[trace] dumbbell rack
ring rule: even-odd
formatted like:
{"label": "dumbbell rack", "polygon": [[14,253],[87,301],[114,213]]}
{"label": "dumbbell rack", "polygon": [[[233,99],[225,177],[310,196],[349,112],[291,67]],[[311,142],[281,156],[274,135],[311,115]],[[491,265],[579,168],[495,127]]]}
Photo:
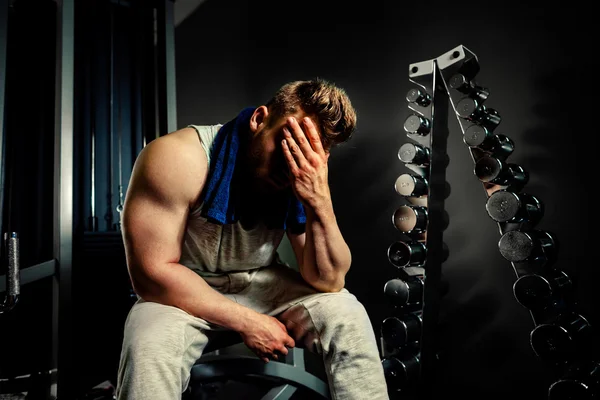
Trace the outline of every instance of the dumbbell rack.
{"label": "dumbbell rack", "polygon": [[506,161],[514,149],[514,142],[504,135],[493,133],[502,119],[497,111],[484,105],[490,92],[473,81],[481,68],[476,55],[461,45],[436,58],[409,65],[409,80],[419,87],[408,91],[406,98],[411,114],[405,121],[404,129],[410,141],[401,147],[397,157],[414,173],[402,174],[396,181],[395,190],[407,203],[395,211],[392,222],[403,236],[388,248],[388,260],[398,269],[399,277],[387,282],[383,292],[392,300],[397,315],[383,321],[381,333],[382,360],[391,397],[398,392],[403,400],[410,396],[425,399],[431,398],[431,380],[436,373],[437,353],[436,329],[442,286],[442,265],[449,253],[443,239],[443,232],[448,221],[443,202],[448,194],[446,177],[448,124],[448,109],[451,104],[474,164],[474,173],[482,183],[487,197],[486,212],[498,225],[500,236],[498,246],[501,254],[511,265],[516,277],[513,290],[516,300],[530,312],[534,327],[529,338],[533,352],[556,372],[557,380],[548,390],[549,400],[561,400],[580,392],[582,399],[600,395],[600,364],[585,352],[593,336],[592,327],[580,312],[572,296],[573,280],[563,271],[556,267],[558,245],[555,234],[536,228],[543,215],[544,205],[538,198],[522,191],[530,176],[520,165]]}

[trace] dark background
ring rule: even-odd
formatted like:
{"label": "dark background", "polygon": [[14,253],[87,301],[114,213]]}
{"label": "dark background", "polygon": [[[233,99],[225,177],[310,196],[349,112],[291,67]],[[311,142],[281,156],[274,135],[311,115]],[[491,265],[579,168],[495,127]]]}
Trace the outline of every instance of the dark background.
{"label": "dark background", "polygon": [[[274,1],[208,1],[177,27],[176,36],[178,125],[224,123],[245,106],[263,104],[283,82],[320,76],[346,89],[358,113],[358,128],[352,140],[332,153],[330,164],[330,183],[338,224],[353,253],[353,265],[347,277],[347,287],[366,306],[377,334],[383,319],[392,314],[381,289],[387,280],[398,275],[387,259],[387,247],[400,236],[390,221],[395,208],[404,203],[393,190],[396,177],[408,171],[397,158],[397,149],[407,141],[402,125],[409,112],[404,96],[413,85],[408,79],[408,64],[431,59],[461,44],[477,55],[481,68],[476,80],[492,92],[486,104],[498,110],[503,120],[496,132],[509,136],[517,145],[510,160],[531,172],[526,191],[539,197],[547,208],[539,228],[555,233],[560,242],[558,266],[577,279],[576,295],[592,322],[597,320],[598,295],[594,292],[596,264],[592,238],[593,209],[592,198],[597,143],[593,96],[597,90],[594,17],[584,2],[526,4],[514,2],[451,1],[403,2],[374,0],[353,5],[342,1],[305,1],[292,4]],[[458,395],[465,399],[494,398],[543,399],[554,377],[536,357],[529,344],[529,335],[534,326],[528,311],[514,300],[512,289],[515,277],[512,267],[498,252],[499,229],[485,211],[486,196],[473,171],[473,164],[456,119],[450,118],[447,179],[452,188],[446,206],[451,222],[443,237],[451,252],[442,270],[451,290],[442,301],[440,317],[441,374],[433,383],[440,394]]]}
{"label": "dark background", "polygon": [[[384,283],[398,275],[387,259],[387,247],[401,236],[391,223],[392,213],[405,202],[393,190],[397,176],[410,171],[396,158],[399,147],[408,140],[401,126],[409,113],[404,94],[414,86],[408,79],[408,64],[435,58],[460,44],[477,54],[481,68],[476,80],[492,92],[486,104],[498,110],[503,120],[497,131],[512,138],[517,147],[510,161],[522,165],[531,175],[525,190],[545,202],[545,215],[538,227],[556,234],[560,242],[558,266],[576,281],[575,297],[586,318],[595,326],[599,323],[596,263],[592,227],[596,220],[591,204],[597,156],[596,105],[592,100],[598,90],[594,13],[582,1],[554,5],[507,2],[401,2],[374,0],[353,5],[342,1],[305,1],[296,3],[268,1],[206,0],[175,29],[178,125],[226,123],[244,107],[263,104],[285,82],[322,76],[346,89],[358,113],[358,128],[352,140],[333,151],[329,166],[332,197],[340,228],[352,251],[354,261],[345,285],[365,305],[378,337],[382,320],[394,313],[383,293]],[[450,197],[444,202],[451,221],[443,237],[451,252],[442,269],[450,290],[442,300],[438,334],[441,360],[439,375],[431,380],[437,397],[543,399],[556,376],[534,354],[528,342],[533,325],[529,312],[516,302],[511,289],[516,277],[510,264],[498,253],[499,228],[485,213],[486,196],[473,171],[473,164],[456,119],[451,118],[448,142]],[[10,20],[6,118],[11,212],[4,216],[9,229],[21,233],[21,263],[24,268],[52,258],[52,190],[55,2],[45,0],[19,1]],[[102,232],[106,185],[97,188],[101,233],[84,236],[82,226],[75,227],[74,272],[75,331],[73,347],[82,389],[116,375],[124,319],[129,305],[128,281],[118,234]],[[5,344],[0,353],[0,377],[18,375],[49,367],[51,320],[51,280],[47,279],[23,286],[20,306],[1,319],[0,342]],[[90,36],[79,36],[76,57],[83,58],[85,48],[106,46],[106,15],[98,11],[95,26],[89,29],[100,37],[93,43]],[[76,215],[87,215],[87,183],[74,188],[77,195]],[[78,138],[85,138],[83,100],[75,105]],[[107,63],[92,59],[89,65],[97,69],[99,88],[105,84]],[[85,182],[86,171],[83,152],[75,154],[76,177]],[[130,165],[141,143],[126,142],[125,165]],[[125,61],[116,65],[122,77],[138,69]],[[97,123],[106,129],[106,107],[98,104]],[[289,263],[295,264],[287,241],[280,250]],[[127,44],[117,43],[117,56],[125,58]],[[81,75],[76,82],[77,97],[85,94]],[[98,143],[98,151],[106,157],[106,143]],[[123,13],[119,25],[126,26],[130,15]],[[118,201],[117,192],[112,192],[112,210]],[[597,337],[589,353],[598,354]],[[130,170],[123,171],[126,188]]]}

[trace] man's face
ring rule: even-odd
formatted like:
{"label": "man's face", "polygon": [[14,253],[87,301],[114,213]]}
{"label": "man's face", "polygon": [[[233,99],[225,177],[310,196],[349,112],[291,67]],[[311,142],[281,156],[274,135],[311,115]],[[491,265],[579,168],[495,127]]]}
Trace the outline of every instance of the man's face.
{"label": "man's face", "polygon": [[257,179],[257,184],[267,190],[281,190],[287,188],[290,184],[289,171],[281,143],[284,138],[284,133],[283,128],[287,126],[288,130],[293,134],[291,129],[287,121],[287,117],[294,116],[299,122],[306,115],[302,110],[294,114],[280,117],[275,119],[273,114],[268,114],[266,107],[263,109],[257,109],[250,124],[250,137],[248,152],[248,166],[251,170],[253,177]]}

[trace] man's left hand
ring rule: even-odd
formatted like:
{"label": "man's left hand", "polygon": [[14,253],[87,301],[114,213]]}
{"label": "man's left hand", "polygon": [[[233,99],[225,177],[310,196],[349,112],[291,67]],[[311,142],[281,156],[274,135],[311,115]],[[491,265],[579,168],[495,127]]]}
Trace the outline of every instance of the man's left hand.
{"label": "man's left hand", "polygon": [[328,184],[328,163],[329,153],[324,150],[318,131],[310,118],[305,117],[300,124],[294,117],[288,117],[287,124],[283,129],[285,138],[282,142],[283,152],[289,168],[292,187],[296,196],[306,206],[315,208],[324,202],[330,201],[330,192]]}

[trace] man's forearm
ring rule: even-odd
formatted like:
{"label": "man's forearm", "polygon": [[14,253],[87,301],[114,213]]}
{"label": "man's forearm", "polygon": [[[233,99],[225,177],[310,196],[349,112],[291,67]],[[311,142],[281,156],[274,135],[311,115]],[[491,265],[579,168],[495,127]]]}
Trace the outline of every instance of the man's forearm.
{"label": "man's forearm", "polygon": [[243,332],[252,321],[252,317],[256,315],[256,311],[250,309],[239,304],[213,289],[204,279],[188,268],[178,263],[170,263],[165,265],[156,266],[149,268],[131,268],[130,272],[134,282],[134,287],[138,295],[145,300],[172,306],[179,308],[194,316],[198,317],[232,330]]}
{"label": "man's forearm", "polygon": [[307,220],[306,225],[306,238],[301,269],[303,276],[319,289],[325,291],[339,291],[344,287],[345,276],[351,266],[351,252],[341,233],[330,201],[325,201],[320,205],[313,207],[306,207]]}

